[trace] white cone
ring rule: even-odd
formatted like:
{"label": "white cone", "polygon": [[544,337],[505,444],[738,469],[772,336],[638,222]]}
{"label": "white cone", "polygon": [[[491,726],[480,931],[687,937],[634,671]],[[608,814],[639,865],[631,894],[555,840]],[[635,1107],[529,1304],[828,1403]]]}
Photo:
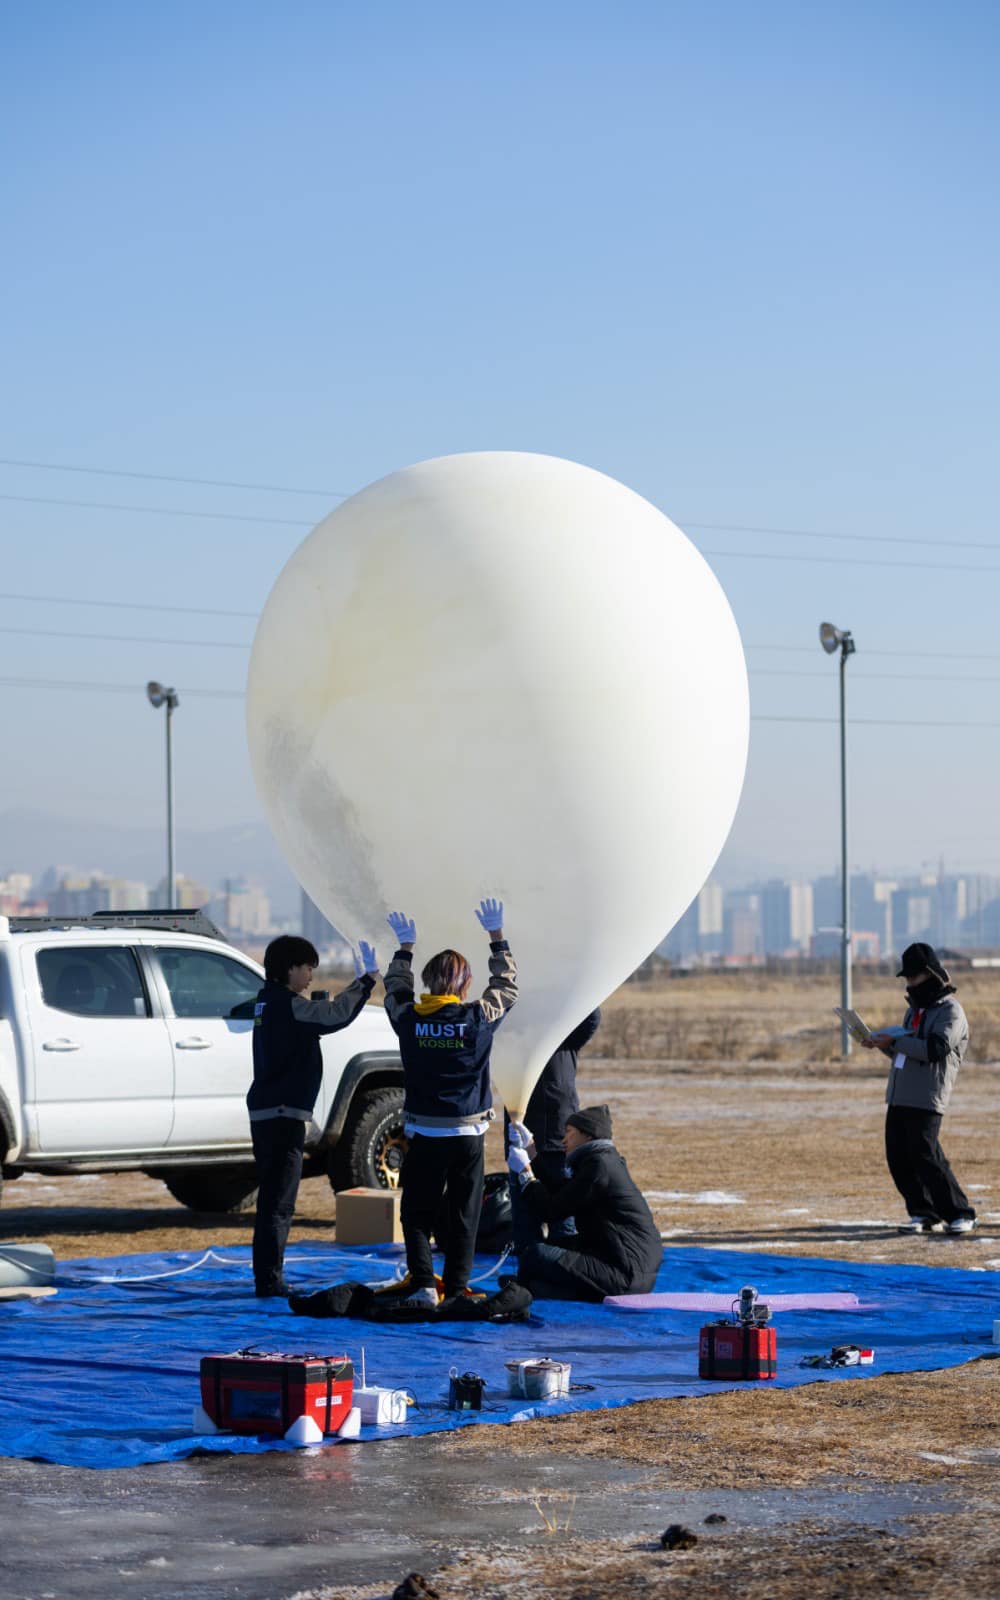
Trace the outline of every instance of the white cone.
{"label": "white cone", "polygon": [[297,1446],[305,1446],[323,1442],[323,1433],[313,1418],[306,1415],[300,1415],[285,1432],[284,1437],[287,1442]]}
{"label": "white cone", "polygon": [[352,1407],[347,1413],[342,1424],[337,1431],[339,1438],[346,1439],[359,1438],[362,1421],[362,1416],[360,1407]]}

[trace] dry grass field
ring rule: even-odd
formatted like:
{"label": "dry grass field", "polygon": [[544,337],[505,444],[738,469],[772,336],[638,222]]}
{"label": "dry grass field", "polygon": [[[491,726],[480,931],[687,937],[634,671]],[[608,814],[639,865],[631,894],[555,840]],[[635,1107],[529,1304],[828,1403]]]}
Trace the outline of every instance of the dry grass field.
{"label": "dry grass field", "polygon": [[[779,1391],[752,1390],[582,1414],[571,1420],[469,1430],[405,1448],[450,1451],[458,1479],[485,1472],[496,1448],[548,1463],[560,1455],[643,1464],[669,1492],[701,1486],[793,1495],[805,1485],[858,1496],[857,1523],[792,1513],[768,1529],[701,1529],[697,1547],[667,1555],[651,1540],[593,1541],[585,1528],[555,1530],[541,1552],[481,1548],[473,1536],[460,1559],[430,1575],[441,1597],[583,1600],[669,1593],[710,1600],[739,1593],[741,1600],[871,1600],[983,1600],[1000,1595],[1000,1361],[984,1359],[950,1371]],[[899,1236],[902,1207],[885,1170],[881,1139],[885,1058],[862,1051],[840,1061],[836,974],[823,977],[754,972],[688,976],[629,983],[607,1002],[603,1029],[582,1062],[580,1096],[612,1106],[617,1141],[649,1200],[669,1248],[672,1243],[1000,1271],[1000,1181],[996,1134],[1000,1087],[1000,973],[958,974],[959,992],[971,1018],[972,1047],[944,1126],[943,1143],[981,1218],[971,1238]],[[192,1218],[149,1178],[23,1179],[7,1187],[0,1222],[5,1237],[45,1237],[62,1257],[249,1242],[249,1218]],[[304,1183],[293,1239],[335,1237],[335,1203],[325,1182]],[[855,1007],[872,1022],[900,1020],[900,984],[859,976]],[[862,1502],[903,1491],[934,1494],[920,1516],[863,1516]],[[390,1593],[390,1587],[350,1591],[353,1600]],[[491,1133],[489,1167],[501,1164],[496,1132]],[[333,1600],[342,1590],[314,1590],[311,1600]]]}

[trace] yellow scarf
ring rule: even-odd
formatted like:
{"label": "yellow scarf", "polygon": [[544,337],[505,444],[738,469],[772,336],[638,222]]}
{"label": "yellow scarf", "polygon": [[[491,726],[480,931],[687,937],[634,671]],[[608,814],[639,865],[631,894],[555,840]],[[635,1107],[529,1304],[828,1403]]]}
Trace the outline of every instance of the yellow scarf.
{"label": "yellow scarf", "polygon": [[421,994],[420,1001],[415,1003],[414,1009],[418,1015],[425,1016],[430,1015],[447,1005],[459,1005],[463,1003],[455,994],[433,995],[425,992]]}

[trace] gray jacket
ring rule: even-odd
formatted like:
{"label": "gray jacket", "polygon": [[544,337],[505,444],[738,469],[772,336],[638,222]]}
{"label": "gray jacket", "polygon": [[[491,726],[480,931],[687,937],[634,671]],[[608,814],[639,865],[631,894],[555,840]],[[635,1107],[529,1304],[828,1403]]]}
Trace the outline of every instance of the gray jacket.
{"label": "gray jacket", "polygon": [[[916,1031],[911,1031],[895,1040],[885,1096],[888,1105],[941,1113],[946,1109],[968,1046],[969,1030],[964,1009],[951,993],[925,1010]],[[905,1028],[912,1029],[914,1011],[908,1007],[903,1020]]]}

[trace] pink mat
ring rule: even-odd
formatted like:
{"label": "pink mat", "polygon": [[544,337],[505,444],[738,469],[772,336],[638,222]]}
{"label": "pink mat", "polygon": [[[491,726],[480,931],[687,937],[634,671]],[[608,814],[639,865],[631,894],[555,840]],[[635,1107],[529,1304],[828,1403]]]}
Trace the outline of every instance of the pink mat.
{"label": "pink mat", "polygon": [[[706,1293],[680,1293],[665,1292],[604,1297],[604,1305],[631,1311],[675,1310],[730,1313],[735,1297],[730,1294]],[[809,1310],[848,1310],[861,1308],[856,1294],[847,1292],[768,1294],[762,1291],[759,1299],[771,1307],[772,1311]]]}

